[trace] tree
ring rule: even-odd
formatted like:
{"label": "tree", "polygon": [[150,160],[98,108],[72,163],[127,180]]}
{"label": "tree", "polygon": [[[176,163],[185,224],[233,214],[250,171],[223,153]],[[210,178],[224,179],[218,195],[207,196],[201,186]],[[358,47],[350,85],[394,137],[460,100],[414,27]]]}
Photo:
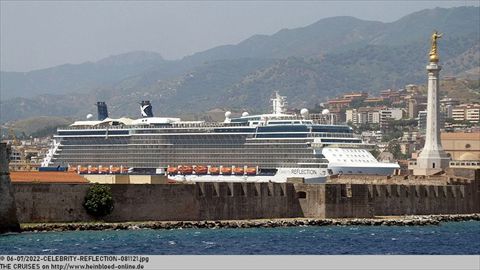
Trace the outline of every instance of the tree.
{"label": "tree", "polygon": [[376,148],[373,149],[369,151],[375,158],[379,158],[378,157],[380,153],[380,151]]}
{"label": "tree", "polygon": [[100,218],[109,214],[113,211],[114,207],[114,202],[113,197],[111,193],[110,187],[105,185],[101,185],[97,183],[91,185],[85,197],[83,206],[87,212],[89,214],[96,218]]}
{"label": "tree", "polygon": [[390,152],[393,156],[394,158],[398,160],[399,159],[403,159],[404,157],[404,155],[402,154],[400,145],[398,141],[396,140],[390,140],[387,147],[388,152]]}

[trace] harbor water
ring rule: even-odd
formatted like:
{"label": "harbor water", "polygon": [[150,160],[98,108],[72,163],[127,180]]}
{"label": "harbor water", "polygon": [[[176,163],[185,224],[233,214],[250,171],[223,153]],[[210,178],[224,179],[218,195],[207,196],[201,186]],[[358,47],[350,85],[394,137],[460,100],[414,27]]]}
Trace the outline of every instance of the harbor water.
{"label": "harbor water", "polygon": [[278,228],[218,229],[189,229],[155,230],[150,229],[130,230],[82,231],[54,232],[33,232],[0,236],[0,254],[137,254],[160,255],[164,254],[175,255],[197,254],[259,255],[287,254],[324,255],[355,254],[462,254],[469,255],[480,254],[480,221],[466,221],[462,222],[448,222],[430,226],[313,226]]}

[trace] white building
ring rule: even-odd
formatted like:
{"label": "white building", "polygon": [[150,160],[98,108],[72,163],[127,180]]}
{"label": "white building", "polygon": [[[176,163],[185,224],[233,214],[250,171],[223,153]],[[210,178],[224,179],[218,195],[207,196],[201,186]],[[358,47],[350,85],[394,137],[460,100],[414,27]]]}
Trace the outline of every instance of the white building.
{"label": "white building", "polygon": [[399,120],[403,118],[403,110],[398,108],[393,108],[389,109],[381,110],[379,112],[380,121],[380,125],[381,127],[385,127],[386,126],[388,121],[391,120]]}
{"label": "white building", "polygon": [[358,109],[350,109],[346,110],[346,122],[351,122],[354,124],[376,124],[380,123],[380,112],[381,108],[377,107],[362,107]]}
{"label": "white building", "polygon": [[452,118],[457,121],[468,121],[472,123],[479,123],[480,121],[480,105],[476,104],[464,104],[456,106],[452,110]]}

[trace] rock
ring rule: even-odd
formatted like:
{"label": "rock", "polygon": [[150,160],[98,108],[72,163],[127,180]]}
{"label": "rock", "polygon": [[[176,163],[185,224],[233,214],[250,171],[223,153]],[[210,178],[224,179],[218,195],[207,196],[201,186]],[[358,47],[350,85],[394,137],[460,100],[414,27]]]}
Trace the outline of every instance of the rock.
{"label": "rock", "polygon": [[127,228],[131,230],[136,230],[140,229],[140,227],[136,225],[132,225]]}

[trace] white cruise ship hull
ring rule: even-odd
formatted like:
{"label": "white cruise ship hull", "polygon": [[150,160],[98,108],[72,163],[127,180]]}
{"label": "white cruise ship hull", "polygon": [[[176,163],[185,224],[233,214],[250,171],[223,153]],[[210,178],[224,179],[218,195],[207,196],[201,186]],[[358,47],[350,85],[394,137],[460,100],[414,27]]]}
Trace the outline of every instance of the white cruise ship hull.
{"label": "white cruise ship hull", "polygon": [[267,182],[284,183],[293,178],[303,178],[306,183],[324,183],[328,174],[327,169],[319,168],[279,168],[276,174],[272,175],[209,175],[211,174],[199,175],[194,174],[186,175],[177,174],[175,175],[168,175],[168,178],[173,181],[180,182]]}

